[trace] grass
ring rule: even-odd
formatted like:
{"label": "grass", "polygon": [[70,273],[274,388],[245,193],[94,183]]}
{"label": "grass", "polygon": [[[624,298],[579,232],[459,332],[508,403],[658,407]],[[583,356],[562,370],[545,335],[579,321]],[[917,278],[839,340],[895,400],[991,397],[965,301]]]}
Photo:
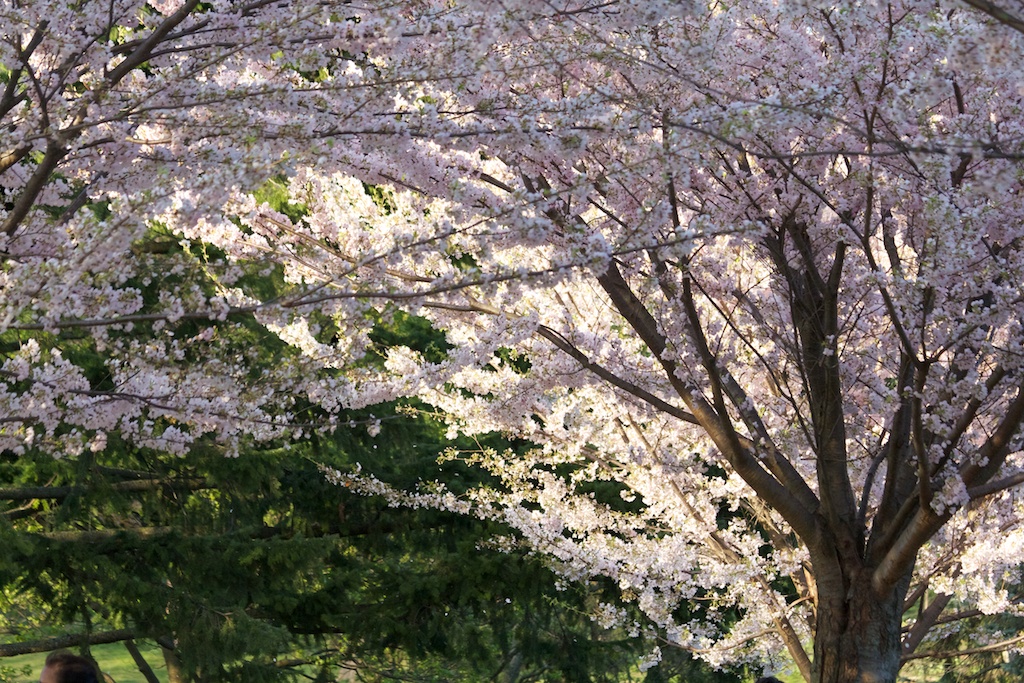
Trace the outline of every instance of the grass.
{"label": "grass", "polygon": [[[124,645],[119,643],[91,647],[91,654],[98,663],[101,669],[113,683],[139,683],[145,680]],[[0,666],[13,668],[19,671],[17,675],[10,679],[11,683],[33,683],[37,681],[47,653],[41,653],[0,659]],[[148,663],[162,683],[168,683],[162,655],[158,646],[140,641],[136,641],[137,646]],[[20,674],[20,670],[24,666],[30,667],[30,673],[27,677]]]}

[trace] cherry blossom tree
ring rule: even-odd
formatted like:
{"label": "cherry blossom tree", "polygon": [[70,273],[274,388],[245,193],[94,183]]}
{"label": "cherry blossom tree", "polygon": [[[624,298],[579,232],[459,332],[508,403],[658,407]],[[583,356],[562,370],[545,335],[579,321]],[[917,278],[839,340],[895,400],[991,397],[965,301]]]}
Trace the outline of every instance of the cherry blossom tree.
{"label": "cherry blossom tree", "polygon": [[[390,54],[380,68],[408,74],[411,62],[434,79],[401,87],[395,109],[409,143],[401,162],[372,148],[351,152],[355,172],[333,176],[305,167],[291,180],[295,199],[310,211],[298,226],[251,203],[242,216],[251,233],[274,244],[292,279],[310,289],[305,302],[334,317],[342,344],[307,330],[308,316],[298,311],[274,323],[309,354],[350,369],[362,344],[358,322],[368,302],[383,301],[430,319],[454,347],[441,362],[413,350],[392,349],[384,374],[363,367],[310,385],[309,394],[348,406],[411,394],[438,408],[457,433],[510,433],[537,445],[527,456],[495,453],[474,456],[502,485],[461,501],[437,492],[403,496],[367,479],[363,485],[411,504],[444,504],[503,518],[571,578],[610,575],[664,628],[666,640],[718,662],[745,657],[769,662],[784,647],[808,681],[890,681],[951,605],[993,613],[1013,609],[1020,559],[1020,390],[1019,125],[1019,34],[963,7],[908,3],[799,8],[767,4],[626,8],[485,3],[422,15],[423,49]],[[594,480],[613,480],[639,509],[594,496]],[[677,608],[694,599],[708,606],[696,615]]]}
{"label": "cherry blossom tree", "polygon": [[[0,8],[1,116],[5,132],[0,151],[0,251],[2,255],[0,325],[5,335],[5,358],[0,375],[0,447],[18,452],[30,446],[61,454],[104,448],[106,432],[117,429],[140,444],[182,452],[201,434],[215,434],[234,450],[240,433],[268,440],[295,424],[286,387],[293,368],[271,366],[252,378],[257,354],[226,341],[256,302],[231,300],[226,285],[261,273],[240,267],[220,268],[222,262],[187,242],[212,224],[233,192],[253,189],[286,169],[298,150],[317,158],[319,133],[345,121],[376,95],[354,62],[342,58],[348,49],[357,54],[374,21],[346,15],[347,3],[226,2],[214,5],[193,0],[150,3],[118,0],[107,3],[5,2]],[[89,366],[76,344],[107,355],[103,367]],[[181,324],[197,318],[220,323],[200,329]]]}
{"label": "cherry blossom tree", "polygon": [[[183,449],[198,435],[265,438],[308,427],[288,411],[290,394],[314,401],[326,414],[410,396],[434,407],[454,435],[500,432],[533,445],[527,452],[457,454],[491,471],[497,484],[456,497],[441,484],[401,493],[358,473],[334,477],[405,504],[443,506],[504,520],[569,579],[608,576],[658,624],[666,647],[684,647],[713,663],[751,661],[771,668],[786,653],[809,682],[892,681],[929,632],[965,614],[1013,611],[1024,551],[1022,349],[1021,36],[1013,9],[980,2],[734,3],[481,1],[476,2],[140,4],[4,5],[6,88],[0,114],[11,133],[0,158],[5,206],[3,330],[18,343],[3,365],[4,448],[99,449],[113,428],[146,445]],[[254,378],[215,331],[184,337],[180,321],[210,317],[225,327],[256,319],[297,351]],[[376,363],[370,331],[401,311],[421,316],[445,336],[445,354],[397,345]],[[80,367],[62,350],[75,330],[110,354],[101,373]],[[288,184],[293,212],[272,210],[255,191],[273,175]],[[621,614],[606,605],[599,618],[612,624]]]}

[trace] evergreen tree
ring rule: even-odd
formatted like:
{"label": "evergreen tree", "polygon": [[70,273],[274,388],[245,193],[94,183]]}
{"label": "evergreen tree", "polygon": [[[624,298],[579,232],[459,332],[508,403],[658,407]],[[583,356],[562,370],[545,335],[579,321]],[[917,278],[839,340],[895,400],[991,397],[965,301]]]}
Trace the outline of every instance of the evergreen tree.
{"label": "evergreen tree", "polygon": [[[58,459],[42,450],[0,454],[0,542],[7,550],[0,560],[9,641],[0,647],[1,655],[123,640],[151,682],[154,668],[165,665],[172,682],[273,682],[303,675],[331,681],[340,669],[351,669],[360,680],[609,682],[625,680],[735,680],[735,676],[712,674],[683,657],[642,674],[635,667],[652,634],[638,614],[636,634],[605,630],[589,619],[599,601],[621,605],[613,586],[597,583],[556,586],[555,577],[538,557],[491,548],[492,540],[509,532],[504,526],[446,512],[397,508],[328,483],[322,467],[353,469],[362,461],[392,485],[410,488],[436,478],[466,488],[481,484],[482,471],[441,453],[453,447],[464,452],[505,443],[446,442],[442,426],[407,404],[348,414],[349,422],[330,434],[314,431],[275,443],[251,444],[234,459],[212,439],[201,440],[179,454],[134,445],[111,434],[101,447]],[[442,357],[449,348],[422,320],[401,316],[379,324],[367,363],[378,363],[389,347],[402,343]],[[288,350],[252,326],[217,330],[229,346],[260,349],[247,357],[255,370],[279,363]],[[51,347],[102,373],[101,352],[91,341],[60,334],[50,338]],[[165,662],[146,661],[135,641],[160,644]],[[320,419],[311,406],[299,407],[308,420]]]}

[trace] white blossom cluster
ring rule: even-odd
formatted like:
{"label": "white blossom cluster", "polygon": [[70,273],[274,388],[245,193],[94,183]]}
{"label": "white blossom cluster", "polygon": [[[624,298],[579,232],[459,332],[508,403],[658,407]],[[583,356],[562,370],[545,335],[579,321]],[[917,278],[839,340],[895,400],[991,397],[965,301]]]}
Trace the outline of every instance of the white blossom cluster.
{"label": "white blossom cluster", "polygon": [[[241,444],[338,428],[347,410],[407,398],[438,411],[452,436],[499,433],[533,447],[471,457],[501,484],[456,498],[438,481],[419,491],[394,491],[370,475],[332,475],[340,483],[399,505],[437,507],[504,520],[524,545],[547,556],[567,579],[607,576],[648,615],[666,641],[718,665],[752,660],[774,667],[785,652],[809,679],[815,667],[804,645],[824,651],[844,639],[888,658],[859,661],[879,681],[896,677],[903,598],[937,594],[992,614],[1014,609],[1021,559],[1024,393],[1024,244],[1022,34],[980,11],[919,0],[830,6],[807,2],[410,2],[406,3],[115,1],[101,13],[86,4],[2,0],[0,177],[0,448],[16,453],[38,448],[58,456],[105,448],[109,434],[179,454],[207,439],[237,454]],[[375,346],[373,331],[402,315],[428,320],[444,349]],[[936,623],[908,625],[906,645]],[[303,423],[299,403],[318,413],[318,423]],[[848,634],[818,627],[844,622]]]}

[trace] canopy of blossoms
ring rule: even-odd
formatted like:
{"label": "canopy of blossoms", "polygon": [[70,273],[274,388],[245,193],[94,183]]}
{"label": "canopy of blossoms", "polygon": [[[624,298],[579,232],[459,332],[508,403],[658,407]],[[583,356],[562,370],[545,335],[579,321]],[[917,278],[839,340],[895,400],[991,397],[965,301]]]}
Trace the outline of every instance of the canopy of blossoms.
{"label": "canopy of blossoms", "polygon": [[[112,4],[104,8],[5,2],[0,60],[7,74],[0,109],[8,133],[0,150],[2,329],[15,343],[0,372],[0,447],[68,452],[102,447],[113,429],[146,445],[179,450],[210,434],[228,444],[334,426],[343,410],[408,397],[435,408],[456,434],[502,433],[532,443],[530,452],[465,454],[495,475],[499,485],[458,498],[438,486],[422,492],[395,492],[368,476],[335,475],[402,503],[444,506],[504,520],[571,579],[607,575],[653,619],[663,640],[711,660],[774,662],[784,649],[809,681],[889,681],[951,602],[989,614],[1012,610],[1024,545],[1020,424],[1024,416],[1021,155],[1024,37],[1008,22],[955,3],[604,2],[515,2]],[[440,361],[410,347],[391,348],[383,364],[367,361],[372,326],[400,311],[427,318],[450,346]],[[256,320],[295,351],[257,376],[226,330]],[[66,339],[83,334],[106,356],[101,375],[77,362]],[[270,179],[286,184],[292,211],[270,208],[258,191]],[[298,398],[324,411],[321,424],[306,424],[290,410]],[[928,595],[933,599],[901,633],[903,608]],[[615,482],[619,501],[594,495],[599,481]],[[271,296],[251,284],[262,276],[282,280]]]}

